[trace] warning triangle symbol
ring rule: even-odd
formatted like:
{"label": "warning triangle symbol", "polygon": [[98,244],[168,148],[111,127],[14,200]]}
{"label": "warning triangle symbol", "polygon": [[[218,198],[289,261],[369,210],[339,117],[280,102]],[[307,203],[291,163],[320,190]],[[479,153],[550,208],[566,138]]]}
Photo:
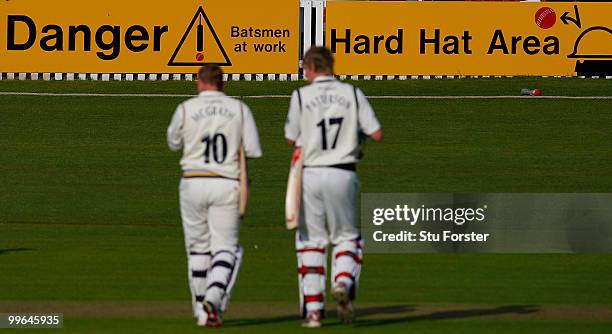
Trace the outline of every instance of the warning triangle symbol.
{"label": "warning triangle symbol", "polygon": [[201,66],[207,64],[215,64],[221,66],[231,66],[232,64],[227,55],[215,31],[202,6],[200,6],[196,12],[170,59],[167,66]]}

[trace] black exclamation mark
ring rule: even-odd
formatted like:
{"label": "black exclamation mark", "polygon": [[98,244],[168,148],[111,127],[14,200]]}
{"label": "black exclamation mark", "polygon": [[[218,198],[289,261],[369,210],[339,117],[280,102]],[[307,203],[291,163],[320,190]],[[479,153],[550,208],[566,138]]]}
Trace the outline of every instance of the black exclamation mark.
{"label": "black exclamation mark", "polygon": [[198,52],[202,52],[204,48],[204,29],[201,22],[201,14],[199,17],[199,23],[197,27],[197,50]]}

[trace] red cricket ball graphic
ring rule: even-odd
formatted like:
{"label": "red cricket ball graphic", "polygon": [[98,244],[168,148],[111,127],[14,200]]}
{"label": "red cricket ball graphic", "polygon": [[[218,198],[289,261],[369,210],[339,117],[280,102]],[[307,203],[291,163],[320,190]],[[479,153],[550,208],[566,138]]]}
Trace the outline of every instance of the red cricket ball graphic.
{"label": "red cricket ball graphic", "polygon": [[204,55],[201,53],[197,53],[196,56],[196,60],[199,61],[203,61],[204,59]]}
{"label": "red cricket ball graphic", "polygon": [[544,29],[548,29],[552,27],[555,23],[556,21],[556,14],[554,10],[552,8],[548,7],[541,7],[535,14],[535,22],[540,28]]}

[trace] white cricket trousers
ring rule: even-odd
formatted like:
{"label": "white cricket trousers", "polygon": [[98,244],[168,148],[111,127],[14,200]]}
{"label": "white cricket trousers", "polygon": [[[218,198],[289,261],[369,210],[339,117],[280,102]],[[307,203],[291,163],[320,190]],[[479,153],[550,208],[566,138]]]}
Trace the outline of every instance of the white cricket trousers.
{"label": "white cricket trousers", "polygon": [[188,257],[189,283],[192,295],[193,311],[196,318],[203,312],[202,303],[208,301],[218,308],[223,310],[227,308],[232,288],[236,280],[242,256],[241,248],[238,243],[240,223],[239,214],[239,181],[230,179],[207,177],[199,178],[183,178],[180,183],[180,206],[184,232],[186,248]]}
{"label": "white cricket trousers", "polygon": [[326,246],[330,240],[334,244],[349,240],[353,240],[359,237],[356,221],[356,197],[359,190],[359,181],[355,172],[337,168],[325,167],[308,167],[303,169],[303,188],[301,212],[302,218],[299,225],[299,232],[302,242],[314,243],[320,246]]}
{"label": "white cricket trousers", "polygon": [[309,312],[324,311],[327,268],[327,249],[331,240],[332,246],[332,269],[330,273],[330,279],[333,287],[341,283],[350,289],[350,298],[355,299],[361,268],[362,258],[362,244],[356,222],[356,198],[359,186],[358,178],[355,172],[337,168],[325,167],[308,167],[303,170],[302,199],[300,221],[296,238],[300,304],[302,315],[306,316]]}
{"label": "white cricket trousers", "polygon": [[214,254],[222,250],[234,252],[238,244],[240,224],[239,213],[239,182],[235,180],[217,177],[199,177],[194,178],[185,178],[181,179],[179,190],[180,196],[180,207],[185,237],[185,243],[188,252],[204,253],[209,252]]}

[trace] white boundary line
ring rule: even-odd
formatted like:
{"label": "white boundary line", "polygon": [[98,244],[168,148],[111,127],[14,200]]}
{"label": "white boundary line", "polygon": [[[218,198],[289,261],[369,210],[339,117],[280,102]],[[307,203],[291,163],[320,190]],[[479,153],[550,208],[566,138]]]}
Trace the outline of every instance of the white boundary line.
{"label": "white boundary line", "polygon": [[[454,96],[398,96],[388,95],[386,96],[368,96],[369,99],[439,99],[444,100],[467,99],[547,99],[590,100],[612,100],[612,96],[540,96],[500,95],[476,95]],[[59,97],[195,97],[191,94],[137,94],[115,93],[62,93],[40,92],[0,92],[0,96],[36,96]],[[248,95],[246,96],[231,96],[238,98],[264,99],[271,98],[290,98],[290,95]]]}
{"label": "white boundary line", "polygon": [[117,93],[63,93],[41,92],[0,92],[0,96],[36,96],[59,97],[193,97],[193,94],[139,94]]}
{"label": "white boundary line", "polygon": [[608,100],[612,99],[612,96],[539,96],[501,95],[497,96],[493,95],[484,95],[472,96],[468,95],[466,96],[368,96],[368,99],[440,99],[444,100],[451,99],[449,100],[458,99],[566,99],[589,100]]}

